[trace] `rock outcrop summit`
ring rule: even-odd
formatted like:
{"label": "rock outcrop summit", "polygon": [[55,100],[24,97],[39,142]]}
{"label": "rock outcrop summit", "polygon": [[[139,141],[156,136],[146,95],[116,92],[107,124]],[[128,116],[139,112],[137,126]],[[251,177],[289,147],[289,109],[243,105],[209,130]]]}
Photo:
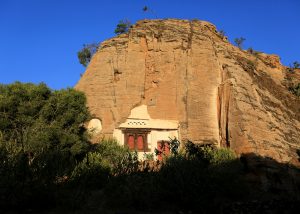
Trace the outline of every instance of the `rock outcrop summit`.
{"label": "rock outcrop summit", "polygon": [[164,20],[145,20],[139,21],[130,28],[129,32],[104,41],[92,59],[86,71],[75,88],[86,93],[89,108],[94,117],[101,121],[101,130],[94,138],[112,137],[115,129],[128,120],[134,108],[140,106],[146,106],[149,116],[145,119],[150,118],[156,121],[170,121],[176,125],[178,121],[178,136],[181,141],[190,140],[196,143],[212,143],[216,145],[232,148],[237,154],[254,153],[264,157],[271,157],[277,161],[286,163],[299,164],[296,150],[300,148],[300,99],[289,91],[287,86],[288,81],[295,80],[300,81],[299,69],[289,73],[286,67],[281,64],[278,56],[265,54],[259,52],[242,50],[228,42],[225,36],[217,31],[215,26],[207,21],[168,19]]}

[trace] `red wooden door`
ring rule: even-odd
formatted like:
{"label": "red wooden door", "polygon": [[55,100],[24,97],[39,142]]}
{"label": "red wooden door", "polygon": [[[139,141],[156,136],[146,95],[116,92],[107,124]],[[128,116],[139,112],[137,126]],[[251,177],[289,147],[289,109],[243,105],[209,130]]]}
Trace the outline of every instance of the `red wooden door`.
{"label": "red wooden door", "polygon": [[167,141],[159,141],[158,140],[157,145],[158,154],[157,157],[160,162],[165,156],[169,156],[170,152],[169,142]]}
{"label": "red wooden door", "polygon": [[144,149],[144,140],[142,135],[138,135],[137,140],[137,150],[139,151]]}
{"label": "red wooden door", "polygon": [[133,135],[129,135],[128,138],[128,143],[127,141],[128,145],[128,146],[130,150],[134,150],[135,148],[134,136]]}
{"label": "red wooden door", "polygon": [[161,141],[158,141],[157,144],[157,149],[158,151],[157,158],[160,162],[162,159],[162,146]]}

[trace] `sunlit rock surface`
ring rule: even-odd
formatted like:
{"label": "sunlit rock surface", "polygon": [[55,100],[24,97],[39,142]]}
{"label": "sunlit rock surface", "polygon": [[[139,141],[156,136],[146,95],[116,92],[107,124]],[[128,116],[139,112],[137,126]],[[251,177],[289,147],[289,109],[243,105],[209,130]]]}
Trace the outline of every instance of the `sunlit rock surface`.
{"label": "sunlit rock surface", "polygon": [[[204,21],[194,21],[169,19],[165,20],[145,20],[137,22],[130,30],[128,34],[123,34],[103,42],[80,80],[75,88],[86,93],[89,109],[95,118],[101,118],[102,128],[98,135],[98,139],[103,136],[111,137],[115,128],[125,122],[133,108],[142,105],[147,105],[149,114],[152,119],[169,120],[175,120],[179,122],[179,137],[181,141],[190,140],[196,143],[213,143],[220,146],[228,146],[239,154],[248,153],[253,153],[272,158],[280,162],[299,164],[296,151],[300,146],[300,102],[298,98],[290,93],[285,85],[287,78],[286,68],[281,64],[278,56],[255,52],[251,53],[239,49],[228,42],[226,38],[219,34],[214,25]],[[293,78],[299,79],[299,71],[295,71]]]}

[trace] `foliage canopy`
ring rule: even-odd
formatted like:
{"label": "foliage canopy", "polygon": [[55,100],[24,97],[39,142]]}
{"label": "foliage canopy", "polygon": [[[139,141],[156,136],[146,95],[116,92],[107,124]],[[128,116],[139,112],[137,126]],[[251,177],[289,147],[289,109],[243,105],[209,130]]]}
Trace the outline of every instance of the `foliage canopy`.
{"label": "foliage canopy", "polygon": [[99,44],[93,43],[91,44],[87,44],[83,45],[83,48],[79,51],[77,53],[78,58],[81,65],[82,64],[85,68],[88,65],[91,60],[93,56],[96,52],[99,46]]}
{"label": "foliage canopy", "polygon": [[[50,90],[45,84],[34,85],[30,83],[24,84],[18,82],[8,85],[0,85],[0,145],[1,149],[0,160],[0,169],[2,177],[0,183],[9,181],[14,186],[18,186],[12,183],[31,183],[37,180],[42,181],[41,185],[51,184],[57,176],[62,176],[70,172],[76,161],[81,160],[87,151],[89,146],[89,139],[83,124],[89,118],[89,114],[86,104],[86,99],[83,93],[70,89],[55,91]],[[14,170],[16,166],[20,166],[20,171]]]}
{"label": "foliage canopy", "polygon": [[128,32],[128,31],[131,26],[131,24],[129,20],[121,20],[117,25],[115,31],[114,30],[115,34],[119,35],[127,32]]}
{"label": "foliage canopy", "polygon": [[239,49],[242,49],[243,44],[246,39],[242,37],[238,38],[235,38],[234,41],[236,45],[237,45]]}
{"label": "foliage canopy", "polygon": [[17,82],[10,85],[0,85],[0,132],[3,140],[8,143],[14,142],[22,146],[24,150],[31,150],[37,148],[52,148],[56,147],[62,149],[68,148],[75,154],[75,147],[79,147],[88,141],[83,124],[89,117],[89,113],[87,107],[85,106],[86,102],[85,96],[80,92],[70,89],[55,91],[51,91],[46,85],[42,83],[38,85],[30,84],[24,84]]}
{"label": "foliage canopy", "polygon": [[[63,210],[90,213],[97,207],[97,213],[103,213],[101,209],[144,209],[153,210],[157,209],[166,210],[200,210],[207,214],[220,208],[220,213],[233,213],[226,212],[226,205],[235,205],[236,201],[251,199],[250,190],[243,176],[248,168],[247,161],[243,164],[229,148],[218,149],[211,146],[195,144],[189,141],[179,150],[180,142],[176,139],[172,139],[167,143],[173,155],[168,156],[161,162],[156,162],[152,159],[144,162],[139,161],[136,153],[130,152],[128,148],[121,146],[114,140],[103,140],[98,144],[89,144],[87,134],[83,125],[90,117],[86,105],[86,101],[83,94],[72,89],[52,91],[44,84],[23,84],[18,82],[10,85],[0,85],[0,213],[6,213],[3,207],[10,211],[19,208],[19,212],[30,210],[39,213],[46,210],[55,213],[59,213]],[[234,210],[229,207],[229,211]]]}

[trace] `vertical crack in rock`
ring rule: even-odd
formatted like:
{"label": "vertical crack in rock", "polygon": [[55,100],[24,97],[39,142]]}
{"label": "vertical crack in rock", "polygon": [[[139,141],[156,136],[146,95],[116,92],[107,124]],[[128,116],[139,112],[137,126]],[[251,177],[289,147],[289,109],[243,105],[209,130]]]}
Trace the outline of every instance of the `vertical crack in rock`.
{"label": "vertical crack in rock", "polygon": [[229,121],[229,113],[231,94],[231,83],[229,78],[228,80],[228,73],[226,65],[222,65],[221,83],[219,87],[218,88],[218,100],[219,98],[218,105],[218,119],[220,138],[220,145],[223,147],[230,147],[230,142]]}
{"label": "vertical crack in rock", "polygon": [[229,125],[229,119],[228,117],[229,113],[229,109],[230,105],[229,102],[230,98],[230,94],[227,96],[229,96],[227,101],[226,116],[226,126],[225,124],[226,133],[225,131],[226,135],[225,137],[226,143],[226,147],[230,147],[230,137],[229,128],[228,123]]}
{"label": "vertical crack in rock", "polygon": [[193,25],[192,21],[189,21],[190,31],[188,35],[188,44],[187,51],[191,50],[192,46],[193,34],[194,32]]}
{"label": "vertical crack in rock", "polygon": [[192,48],[193,30],[193,25],[191,21],[189,23],[190,30],[189,28],[188,39],[188,44],[187,48],[185,52],[186,56],[186,60],[185,79],[185,92],[186,90],[184,102],[185,108],[185,122],[186,136],[188,139],[190,135],[189,130],[189,104],[190,100],[189,93],[189,78],[190,80],[189,73],[189,67],[190,59],[192,52]]}
{"label": "vertical crack in rock", "polygon": [[[114,105],[115,108],[117,106],[116,95],[116,84],[117,76],[116,72],[117,68],[116,70],[114,63],[114,59],[111,60],[109,60],[109,64],[111,72],[111,80],[112,86],[111,86],[113,90],[112,89],[112,94],[111,94]],[[118,58],[117,59],[118,61]]]}
{"label": "vertical crack in rock", "polygon": [[145,71],[144,69],[144,75],[145,73],[144,78],[143,91],[141,95],[141,98],[144,99],[146,98],[146,82],[147,66],[148,54],[149,50],[147,38],[146,34],[144,37],[144,38],[146,46],[145,52],[144,67]]}

